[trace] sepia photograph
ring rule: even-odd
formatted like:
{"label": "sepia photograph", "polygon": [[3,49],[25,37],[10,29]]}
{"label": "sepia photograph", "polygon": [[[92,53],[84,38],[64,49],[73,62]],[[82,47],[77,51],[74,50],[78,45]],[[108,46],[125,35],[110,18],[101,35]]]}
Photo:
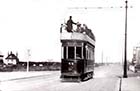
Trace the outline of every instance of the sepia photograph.
{"label": "sepia photograph", "polygon": [[140,29],[139,25],[140,19],[140,12],[139,14],[140,4],[139,6],[140,1],[136,0],[0,0],[0,43],[0,91],[140,91]]}

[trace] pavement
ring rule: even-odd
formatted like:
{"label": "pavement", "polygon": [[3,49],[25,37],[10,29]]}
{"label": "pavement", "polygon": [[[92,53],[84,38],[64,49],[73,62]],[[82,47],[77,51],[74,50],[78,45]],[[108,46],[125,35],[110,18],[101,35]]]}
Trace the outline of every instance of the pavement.
{"label": "pavement", "polygon": [[31,71],[29,72],[0,72],[0,82],[13,80],[24,79],[24,78],[37,77],[38,76],[51,74],[50,70],[49,72],[47,71],[38,71],[40,72],[35,71]]}
{"label": "pavement", "polygon": [[[26,80],[26,78],[35,77],[43,75],[47,75],[52,73],[51,72],[43,71],[39,72],[0,72],[0,82],[8,81],[21,79],[25,78]],[[132,77],[124,78],[120,78],[120,80],[118,80],[116,87],[116,91],[140,91],[140,77],[138,76],[136,77]]]}
{"label": "pavement", "polygon": [[140,91],[140,77],[129,77],[127,78],[122,78],[121,86],[121,90],[119,91]]}

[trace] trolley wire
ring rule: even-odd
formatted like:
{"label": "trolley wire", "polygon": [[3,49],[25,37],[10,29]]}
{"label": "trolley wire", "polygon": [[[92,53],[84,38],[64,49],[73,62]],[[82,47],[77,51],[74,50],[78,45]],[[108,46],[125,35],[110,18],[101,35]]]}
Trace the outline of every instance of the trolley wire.
{"label": "trolley wire", "polygon": [[[80,9],[78,10],[83,9],[83,10],[86,9],[84,10],[93,9],[116,9],[120,8],[121,9],[125,8],[125,6],[118,6],[120,7],[115,6],[105,7],[99,6],[97,7],[68,7],[68,9],[73,9],[71,10],[78,9],[76,10]],[[133,6],[129,6],[128,8],[133,8]]]}

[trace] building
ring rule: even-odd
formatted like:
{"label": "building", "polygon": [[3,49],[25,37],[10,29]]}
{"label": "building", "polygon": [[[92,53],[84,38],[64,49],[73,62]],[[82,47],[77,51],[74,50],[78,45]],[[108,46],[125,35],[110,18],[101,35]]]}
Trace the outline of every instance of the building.
{"label": "building", "polygon": [[1,55],[0,56],[0,65],[3,64],[3,57],[5,56]]}
{"label": "building", "polygon": [[4,64],[9,65],[16,65],[19,61],[18,54],[16,52],[16,55],[11,52],[10,51],[10,55],[8,52],[8,56],[5,58],[4,63]]}

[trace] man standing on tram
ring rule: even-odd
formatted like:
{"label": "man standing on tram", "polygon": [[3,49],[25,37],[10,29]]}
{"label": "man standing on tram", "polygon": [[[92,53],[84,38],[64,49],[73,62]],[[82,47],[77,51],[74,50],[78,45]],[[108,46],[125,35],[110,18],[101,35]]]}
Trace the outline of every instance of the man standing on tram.
{"label": "man standing on tram", "polygon": [[78,23],[74,23],[72,19],[72,16],[70,16],[68,21],[67,22],[66,26],[67,24],[67,28],[66,28],[68,32],[72,32],[73,28],[72,24],[76,24],[75,25]]}

